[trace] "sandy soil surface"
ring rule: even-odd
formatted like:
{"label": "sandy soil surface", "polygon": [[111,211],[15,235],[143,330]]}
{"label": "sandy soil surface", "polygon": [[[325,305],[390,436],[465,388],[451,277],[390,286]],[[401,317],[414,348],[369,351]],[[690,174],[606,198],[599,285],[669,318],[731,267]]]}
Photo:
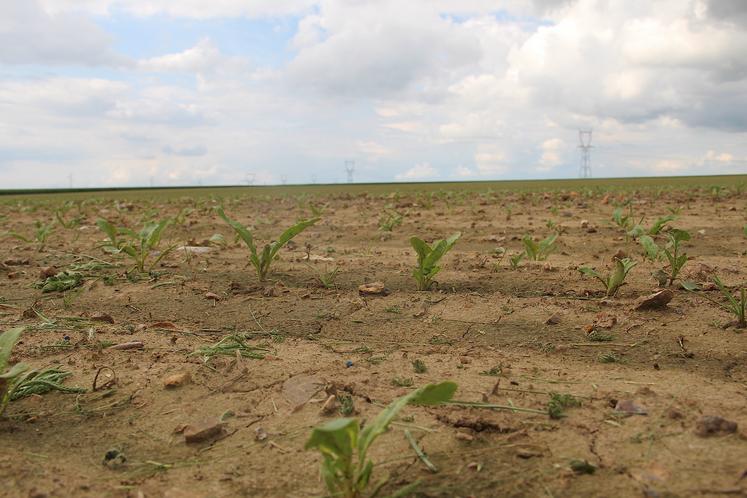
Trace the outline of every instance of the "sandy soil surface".
{"label": "sandy soil surface", "polygon": [[[591,191],[449,192],[373,195],[340,193],[315,196],[91,200],[66,204],[32,197],[0,203],[0,329],[27,327],[11,358],[36,368],[57,367],[72,373],[63,385],[85,388],[85,393],[52,392],[11,401],[0,423],[0,495],[24,497],[151,497],[324,496],[317,452],[303,450],[312,428],[346,412],[367,421],[395,398],[427,383],[453,379],[460,400],[536,409],[543,413],[456,406],[408,407],[373,447],[374,481],[388,479],[381,497],[419,479],[416,497],[549,496],[747,496],[747,335],[728,323],[735,318],[703,297],[721,298],[717,289],[694,294],[673,283],[671,302],[659,310],[635,311],[636,301],[658,289],[652,273],[668,265],[643,259],[641,246],[611,220],[614,208],[629,201],[635,221],[649,227],[658,217],[677,213],[668,226],[689,231],[683,279],[708,285],[716,275],[734,290],[747,284],[747,194],[733,190],[659,188],[608,192],[600,188]],[[149,273],[129,272],[131,260],[100,248],[105,237],[95,224],[98,217],[137,231],[145,220],[177,218],[165,231],[160,248],[179,245]],[[256,240],[268,242],[298,219],[321,213],[322,221],[296,237],[273,264],[267,282],[259,282],[245,248],[212,209],[221,202],[230,216],[255,229]],[[433,290],[417,291],[411,273],[416,259],[408,238],[414,234],[430,241],[458,232],[463,236],[444,259]],[[577,271],[583,265],[607,272],[616,254],[639,262],[615,297],[605,298],[601,283]],[[527,234],[539,240],[556,233],[556,249],[544,262],[523,260],[512,270],[509,258],[523,249],[521,238]],[[82,285],[67,291],[45,293],[35,287],[41,276],[84,264]],[[196,351],[236,334],[262,359],[229,354],[207,358]],[[546,414],[552,393],[571,394],[581,403],[553,419]],[[33,221],[51,222],[59,208],[68,229],[58,222],[39,251]],[[408,428],[438,471],[428,470],[403,435]],[[210,436],[186,443],[184,434],[198,425],[217,426]],[[386,233],[379,226],[386,210],[402,214],[402,223]],[[359,285],[383,281],[387,295],[360,296]],[[593,474],[572,469],[573,460],[589,462]],[[318,277],[338,269],[327,289]],[[321,406],[332,395],[338,402],[325,413]],[[143,343],[134,349],[115,349],[130,341]],[[27,243],[6,234],[10,230],[32,240]],[[668,228],[655,238],[664,247]],[[708,426],[718,416],[730,422]]]}

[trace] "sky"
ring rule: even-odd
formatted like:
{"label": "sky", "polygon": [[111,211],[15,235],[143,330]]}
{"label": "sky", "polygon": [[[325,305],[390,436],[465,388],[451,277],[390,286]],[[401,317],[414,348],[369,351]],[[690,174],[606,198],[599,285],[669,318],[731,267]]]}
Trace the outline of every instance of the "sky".
{"label": "sky", "polygon": [[438,181],[577,177],[580,163],[579,129],[592,130],[591,166],[594,177],[747,173],[747,0],[183,0],[0,0],[0,188],[31,188],[308,183],[346,182],[345,161],[353,161],[355,182]]}

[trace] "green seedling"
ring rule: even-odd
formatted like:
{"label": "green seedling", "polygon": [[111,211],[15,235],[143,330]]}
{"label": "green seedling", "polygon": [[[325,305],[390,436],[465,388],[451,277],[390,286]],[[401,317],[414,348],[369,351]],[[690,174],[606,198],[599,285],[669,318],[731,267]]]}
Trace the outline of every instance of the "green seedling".
{"label": "green seedling", "polygon": [[624,214],[624,211],[622,207],[618,207],[613,211],[612,218],[616,225],[620,228],[626,231],[626,232],[631,229],[634,223],[633,214],[633,210],[632,205],[628,205],[628,214]]}
{"label": "green seedling", "polygon": [[414,385],[414,381],[411,377],[407,378],[403,377],[396,377],[392,379],[392,385],[399,387],[411,387]]}
{"label": "green seedling", "polygon": [[525,249],[525,253],[528,259],[534,261],[543,261],[556,249],[555,242],[558,236],[556,233],[550,236],[537,243],[529,235],[525,235],[522,240]]}
{"label": "green seedling", "polygon": [[245,243],[249,249],[250,253],[250,261],[256,271],[260,281],[265,281],[272,261],[276,258],[279,250],[297,235],[316,223],[321,219],[319,217],[306,220],[301,220],[281,234],[277,241],[265,245],[261,253],[257,250],[252,233],[243,225],[238,222],[231,219],[226,215],[222,207],[215,207],[216,211],[221,218],[232,227],[237,234]]}
{"label": "green seedling", "polygon": [[[737,328],[747,328],[747,319],[746,315],[747,305],[747,290],[744,286],[739,289],[739,298],[735,297],[732,293],[723,283],[719,277],[713,277],[713,281],[727,300],[722,302],[712,298],[706,294],[700,294],[705,298],[725,310],[733,314],[736,318],[734,323]],[[693,292],[699,289],[698,285],[692,282],[683,282],[682,287],[689,291]]]}
{"label": "green seedling", "polygon": [[379,230],[385,232],[391,232],[397,227],[401,225],[403,221],[403,215],[397,211],[391,210],[386,210],[382,216],[379,222]]}
{"label": "green seedling", "polygon": [[[109,240],[103,247],[113,253],[123,253],[130,257],[134,263],[133,269],[137,269],[141,273],[146,271],[146,263],[152,251],[156,250],[160,243],[163,232],[172,221],[168,219],[157,222],[146,222],[139,232],[124,228],[117,228],[105,219],[100,219],[95,223],[106,235]],[[148,271],[152,270],[162,259],[175,249],[176,245],[172,245],[158,254],[158,255],[148,267]]]}
{"label": "green seedling", "polygon": [[606,290],[606,296],[611,297],[615,295],[618,290],[623,284],[626,277],[629,272],[637,263],[627,258],[614,260],[615,268],[608,276],[604,277],[595,270],[587,267],[582,267],[577,270],[585,275],[594,277],[601,281],[604,285]]}
{"label": "green seedling", "polygon": [[266,348],[250,345],[245,342],[245,338],[237,334],[233,334],[224,337],[214,345],[202,347],[190,354],[190,356],[198,356],[202,357],[204,363],[207,363],[212,357],[220,355],[229,356],[240,356],[245,358],[260,359],[264,359],[266,354],[271,351]]}
{"label": "green seedling", "polygon": [[184,226],[187,222],[187,218],[195,211],[193,208],[187,207],[183,207],[175,217],[174,220],[175,223],[180,226]]}
{"label": "green seedling", "polygon": [[[320,427],[314,428],[304,448],[317,450],[322,454],[321,472],[323,480],[330,496],[345,498],[375,497],[386,483],[386,479],[382,480],[369,491],[369,485],[374,468],[374,462],[368,458],[368,451],[375,440],[386,431],[399,412],[408,404],[432,406],[448,401],[452,398],[457,386],[451,382],[428,385],[395,400],[362,429],[359,420],[352,418],[344,418],[331,421]],[[402,497],[411,494],[419,483],[416,482],[399,490],[395,495]]]}
{"label": "green seedling", "polygon": [[7,330],[0,335],[0,415],[2,415],[10,399],[14,387],[23,373],[28,370],[28,365],[21,363],[17,363],[11,367],[8,364],[13,347],[19,339],[24,330],[23,326]]}
{"label": "green seedling", "polygon": [[19,376],[12,389],[9,396],[10,400],[14,401],[30,395],[41,395],[53,391],[57,391],[65,393],[83,393],[87,391],[79,387],[69,387],[62,385],[63,381],[72,374],[69,372],[55,368],[27,371]]}
{"label": "green seedling", "polygon": [[638,240],[640,244],[644,251],[643,254],[645,258],[652,261],[656,261],[660,258],[661,250],[652,237],[648,235],[641,235]]}
{"label": "green seedling", "polygon": [[686,254],[680,252],[680,244],[681,242],[690,240],[690,235],[687,231],[676,229],[672,229],[668,235],[669,240],[666,246],[662,251],[664,255],[669,263],[669,285],[671,285],[678,276],[681,270],[687,262],[688,258]]}
{"label": "green seedling", "polygon": [[510,266],[512,270],[517,270],[520,264],[520,263],[525,256],[526,255],[524,252],[520,252],[509,257]]}
{"label": "green seedling", "polygon": [[55,211],[55,217],[58,223],[64,228],[69,230],[74,229],[81,225],[83,220],[83,216],[79,215],[71,217],[68,221],[65,219],[64,215],[67,210],[62,208]]}
{"label": "green seedling", "polygon": [[211,236],[208,240],[211,245],[217,246],[223,248],[227,247],[228,244],[225,238],[222,234],[216,233]]}
{"label": "green seedling", "polygon": [[54,230],[54,222],[45,224],[38,220],[34,222],[35,230],[32,237],[27,237],[15,232],[9,232],[8,234],[13,237],[26,243],[30,243],[37,242],[37,251],[42,251],[46,245],[47,240]]}
{"label": "green seedling", "polygon": [[414,372],[420,374],[426,373],[427,371],[427,367],[424,361],[423,361],[419,359],[415,359],[412,363]]}
{"label": "green seedling", "polygon": [[675,220],[677,216],[671,214],[658,218],[650,228],[645,228],[642,224],[637,224],[626,234],[635,239],[647,234],[647,235],[654,236],[658,235],[665,226],[670,222]]}
{"label": "green seedling", "polygon": [[339,272],[338,266],[331,270],[325,267],[325,270],[319,270],[312,265],[307,265],[315,272],[316,279],[319,284],[326,289],[331,289],[335,287],[335,282]]}
{"label": "green seedling", "polygon": [[421,239],[417,237],[411,237],[410,242],[418,256],[417,267],[412,271],[417,283],[418,290],[423,291],[429,290],[434,282],[434,278],[441,268],[438,264],[440,260],[455,244],[462,234],[458,232],[447,239],[435,241],[432,245],[429,245]]}
{"label": "green seedling", "polygon": [[550,393],[550,400],[548,403],[548,415],[553,419],[559,419],[565,416],[564,412],[566,408],[577,407],[581,406],[581,402],[576,398],[569,394]]}
{"label": "green seedling", "polygon": [[44,293],[53,292],[63,292],[80,286],[83,282],[83,275],[75,271],[65,270],[49,277],[43,281],[37,283],[33,286],[39,289]]}

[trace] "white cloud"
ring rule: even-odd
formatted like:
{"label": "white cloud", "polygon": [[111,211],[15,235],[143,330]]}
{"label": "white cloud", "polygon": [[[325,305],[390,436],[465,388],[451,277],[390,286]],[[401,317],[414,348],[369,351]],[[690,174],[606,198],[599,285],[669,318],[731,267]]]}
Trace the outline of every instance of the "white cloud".
{"label": "white cloud", "polygon": [[395,179],[399,181],[415,181],[435,178],[439,176],[437,171],[432,167],[430,163],[425,162],[417,164],[403,173],[396,175]]}
{"label": "white cloud", "polygon": [[163,72],[180,72],[195,73],[222,72],[237,77],[241,76],[248,68],[248,62],[245,58],[236,56],[227,56],[221,53],[217,46],[208,38],[203,38],[193,47],[178,53],[164,55],[143,60],[139,62],[138,67],[146,71]]}
{"label": "white cloud", "polygon": [[539,167],[537,167],[538,171],[548,171],[559,165],[563,162],[562,153],[565,147],[565,143],[559,138],[553,138],[544,141],[541,145],[541,154]]}

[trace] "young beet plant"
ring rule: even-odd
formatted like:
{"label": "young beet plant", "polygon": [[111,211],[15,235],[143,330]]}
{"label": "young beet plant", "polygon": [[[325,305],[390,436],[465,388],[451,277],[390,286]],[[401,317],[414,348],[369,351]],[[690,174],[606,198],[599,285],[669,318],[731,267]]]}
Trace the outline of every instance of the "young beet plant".
{"label": "young beet plant", "polygon": [[[321,473],[330,496],[342,498],[359,498],[376,496],[387,480],[381,481],[368,492],[371,475],[374,469],[374,464],[368,457],[367,452],[374,441],[382,434],[386,432],[390,424],[401,410],[408,404],[419,405],[435,405],[451,400],[457,388],[457,384],[450,382],[428,385],[395,400],[364,427],[360,428],[360,422],[354,418],[336,419],[314,429],[305,446],[306,449],[316,449],[322,454]],[[394,496],[405,496],[413,491],[417,482],[397,491]]]}
{"label": "young beet plant", "polygon": [[428,245],[425,241],[417,237],[411,237],[410,242],[418,256],[417,266],[413,271],[413,275],[417,282],[417,288],[421,291],[429,290],[434,282],[434,278],[441,268],[438,264],[440,260],[455,244],[462,234],[458,232],[447,239],[435,241],[432,245]]}
{"label": "young beet plant", "polygon": [[584,267],[583,266],[577,270],[585,275],[595,277],[603,283],[606,289],[606,296],[611,297],[615,295],[618,290],[623,284],[626,277],[629,272],[637,263],[627,258],[622,259],[615,259],[615,267],[611,274],[604,277],[592,268]]}
{"label": "young beet plant", "polygon": [[229,224],[248,247],[250,252],[250,261],[256,271],[260,281],[265,281],[272,262],[277,256],[278,251],[297,235],[316,223],[321,219],[319,217],[306,220],[301,220],[281,234],[277,241],[265,245],[261,252],[258,251],[254,241],[252,233],[242,224],[229,218],[225,213],[222,207],[215,207],[216,211],[221,218]]}
{"label": "young beet plant", "polygon": [[[157,222],[147,222],[139,232],[124,228],[117,228],[105,219],[98,219],[96,224],[107,236],[108,242],[102,247],[114,253],[124,253],[132,259],[135,264],[134,268],[141,272],[145,272],[146,264],[151,252],[155,250],[161,241],[162,233],[172,221],[168,219]],[[148,267],[149,272],[167,255],[177,246],[171,246],[161,252]]]}
{"label": "young beet plant", "polygon": [[525,235],[522,240],[525,249],[524,252],[529,260],[536,261],[544,261],[555,249],[555,242],[558,236],[557,233],[546,238],[539,242],[535,242],[529,235]]}
{"label": "young beet plant", "polygon": [[681,270],[687,262],[688,258],[687,254],[681,252],[680,247],[681,242],[690,240],[690,234],[686,231],[677,229],[673,229],[668,233],[669,240],[666,247],[662,251],[669,263],[669,273],[668,277],[670,286],[678,276]]}
{"label": "young beet plant", "polygon": [[0,335],[0,416],[4,411],[10,399],[15,385],[21,376],[29,367],[23,363],[18,363],[9,368],[8,363],[13,347],[20,337],[24,329],[21,327],[9,329]]}

